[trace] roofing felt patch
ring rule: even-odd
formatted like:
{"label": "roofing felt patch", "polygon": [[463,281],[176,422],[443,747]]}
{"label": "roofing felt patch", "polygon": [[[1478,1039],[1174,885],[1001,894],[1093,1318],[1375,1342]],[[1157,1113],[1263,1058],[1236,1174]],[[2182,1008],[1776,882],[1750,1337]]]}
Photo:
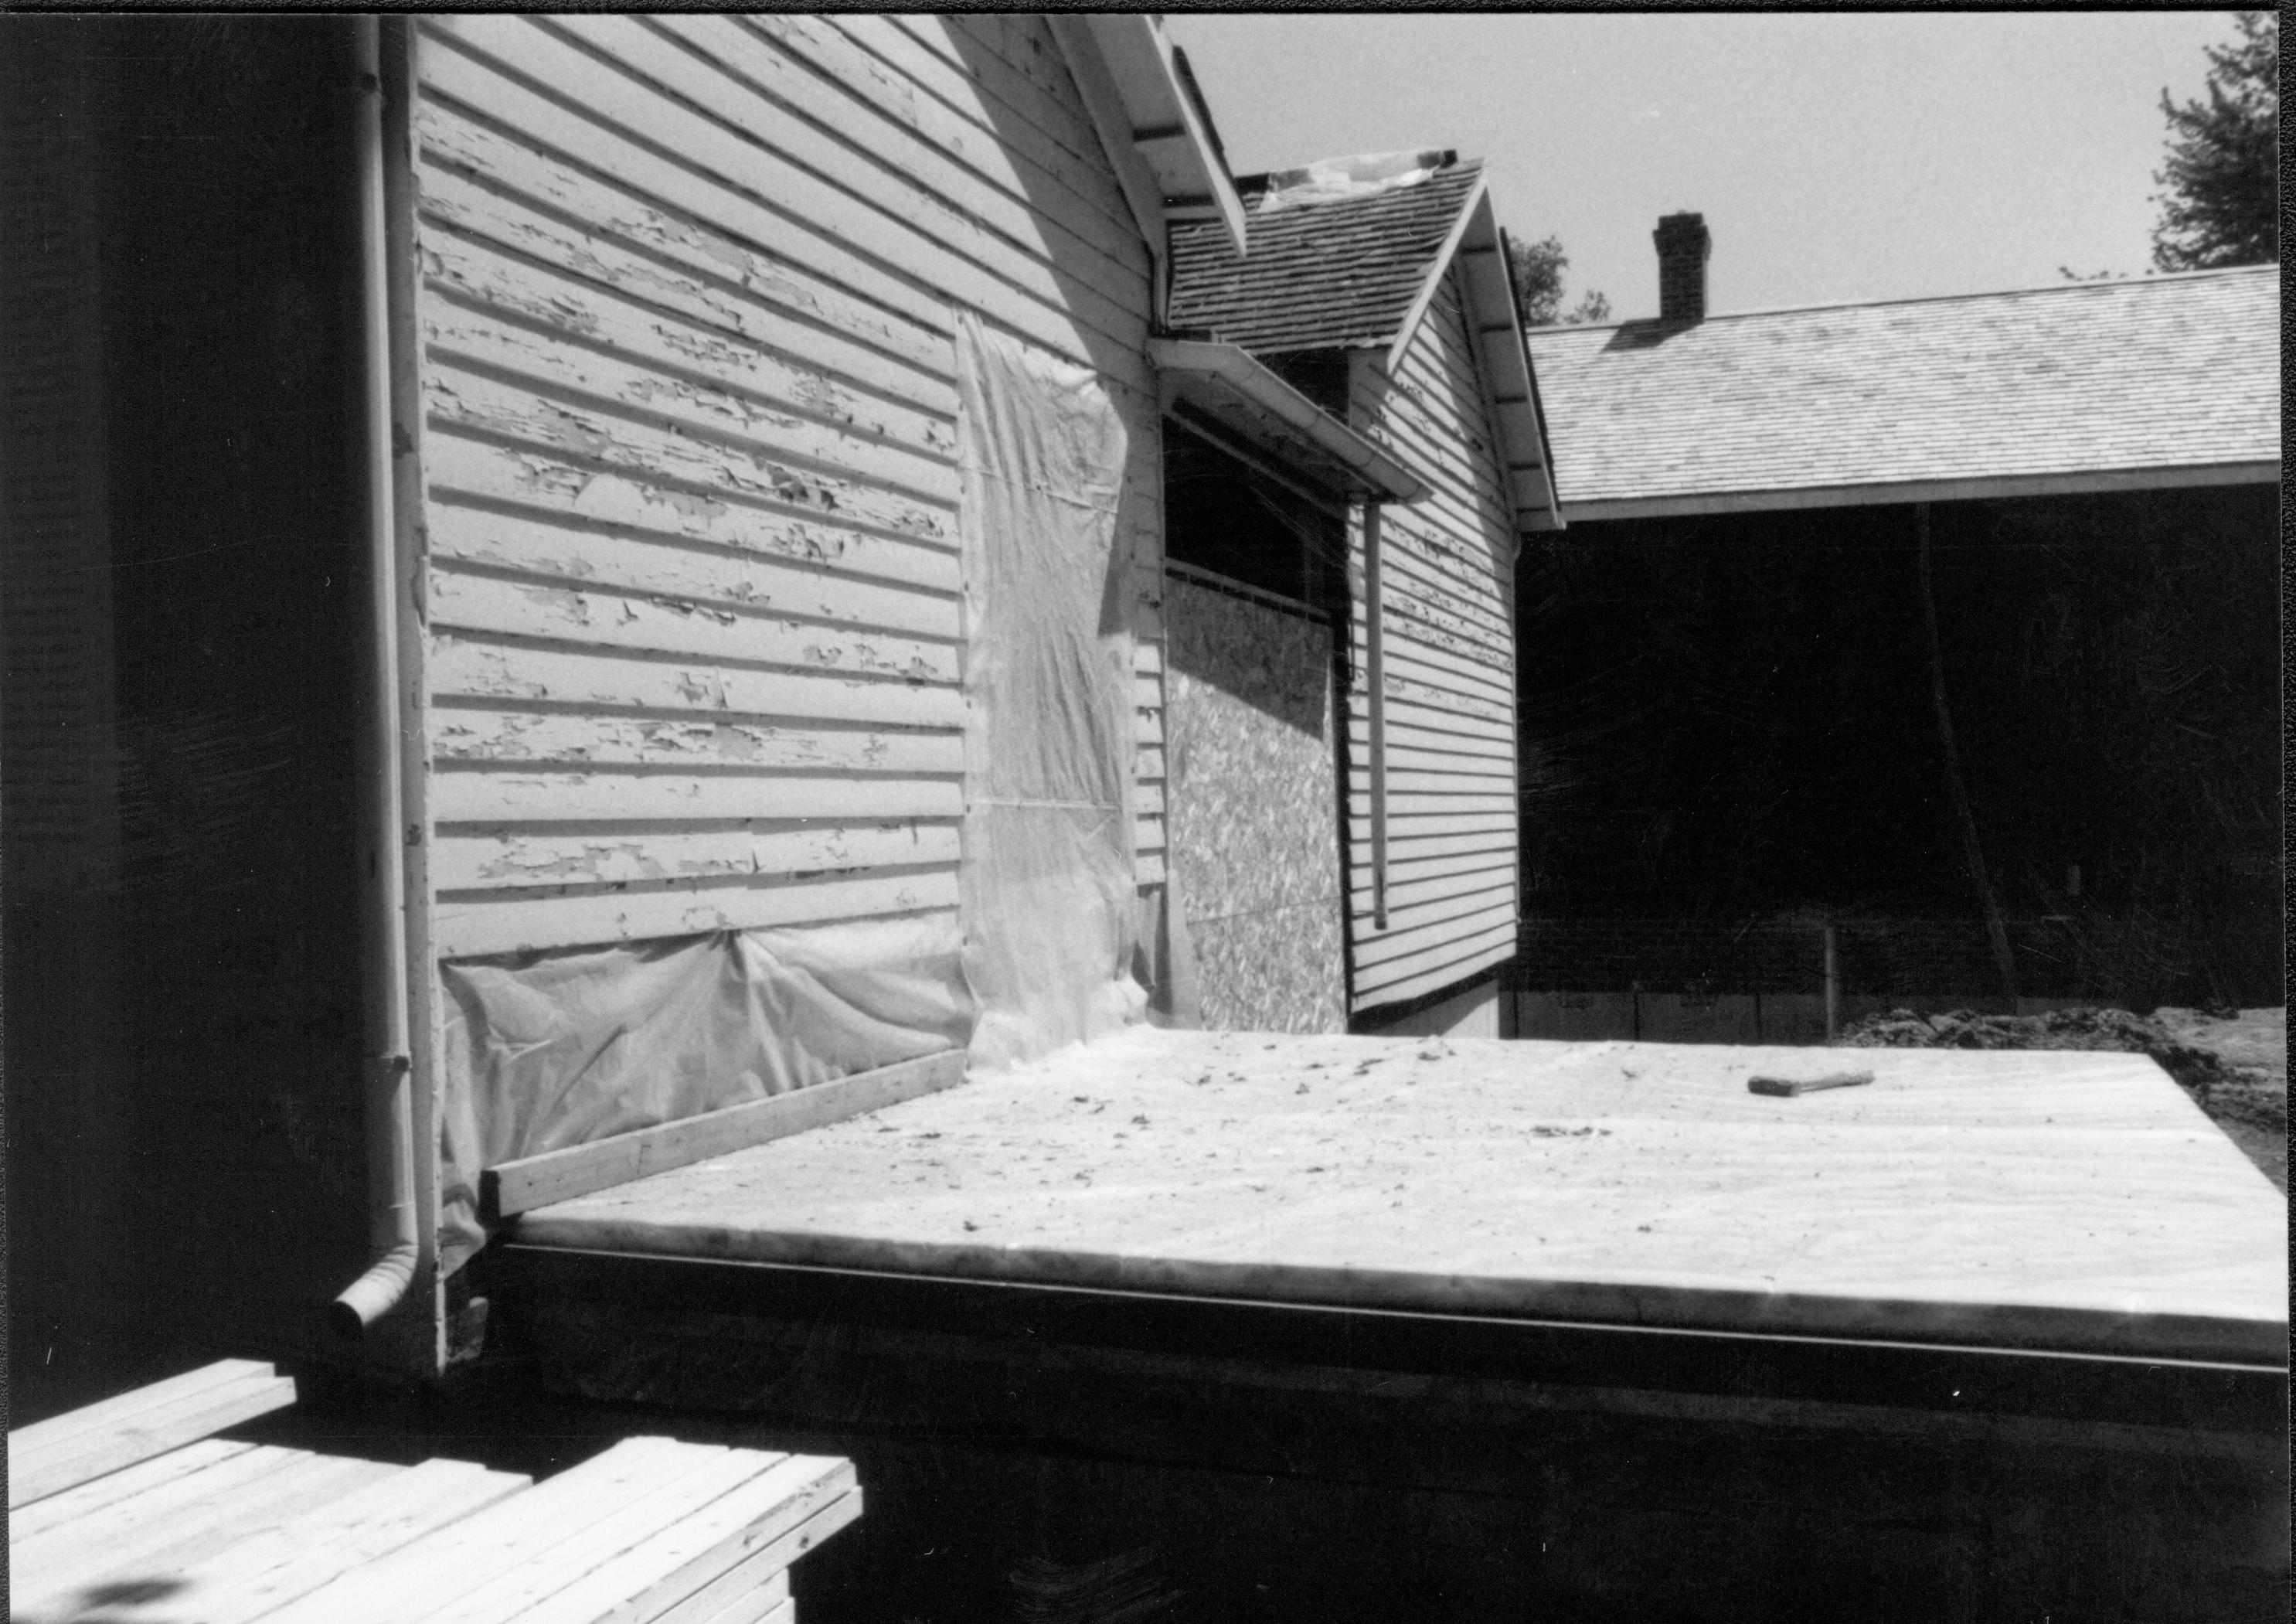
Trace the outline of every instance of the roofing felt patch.
{"label": "roofing felt patch", "polygon": [[2280,455],[2279,284],[2275,267],[1980,295],[1717,316],[1693,324],[1652,321],[1535,330],[1529,338],[1563,489],[1571,504],[1937,480],[2029,477],[2276,461]]}
{"label": "roofing felt patch", "polygon": [[1391,343],[1434,267],[1434,260],[1481,176],[1479,160],[1443,168],[1424,182],[1360,197],[1268,210],[1265,192],[1246,195],[1249,255],[1237,256],[1218,222],[1179,222],[1171,228],[1172,288],[1168,321],[1177,330],[1204,330],[1250,350],[1270,351]]}

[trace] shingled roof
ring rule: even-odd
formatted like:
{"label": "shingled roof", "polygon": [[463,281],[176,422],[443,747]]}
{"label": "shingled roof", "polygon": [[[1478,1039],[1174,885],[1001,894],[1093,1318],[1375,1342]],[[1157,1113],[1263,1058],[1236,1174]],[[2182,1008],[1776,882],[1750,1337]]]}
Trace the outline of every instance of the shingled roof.
{"label": "shingled roof", "polygon": [[1480,160],[1452,161],[1421,182],[1362,196],[1270,209],[1265,176],[1238,180],[1247,208],[1248,256],[1237,256],[1225,234],[1209,222],[1175,223],[1170,233],[1172,278],[1167,320],[1175,330],[1202,331],[1257,353],[1387,344],[1396,338],[1433,268],[1435,259],[1471,199],[1482,168]]}
{"label": "shingled roof", "polygon": [[2129,488],[2230,478],[2276,479],[2280,455],[2279,275],[2275,266],[1980,295],[1712,316],[1694,324],[1648,322],[1532,330],[1529,336],[1568,513],[1572,519],[2059,489]]}

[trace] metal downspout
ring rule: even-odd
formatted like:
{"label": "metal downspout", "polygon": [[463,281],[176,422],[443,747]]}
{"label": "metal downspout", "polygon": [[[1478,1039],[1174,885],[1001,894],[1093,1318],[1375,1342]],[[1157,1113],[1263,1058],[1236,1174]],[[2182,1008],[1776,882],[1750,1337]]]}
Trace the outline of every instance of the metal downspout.
{"label": "metal downspout", "polygon": [[398,636],[396,588],[382,96],[379,19],[357,19],[359,246],[364,460],[367,496],[365,549],[367,570],[366,667],[360,674],[359,753],[363,784],[362,948],[365,1067],[364,1103],[368,1151],[371,1264],[329,1307],[329,1322],[341,1336],[355,1337],[401,1300],[414,1276],[420,1254],[415,1198],[410,1030],[406,989],[406,892],[399,833],[403,788],[398,745]]}

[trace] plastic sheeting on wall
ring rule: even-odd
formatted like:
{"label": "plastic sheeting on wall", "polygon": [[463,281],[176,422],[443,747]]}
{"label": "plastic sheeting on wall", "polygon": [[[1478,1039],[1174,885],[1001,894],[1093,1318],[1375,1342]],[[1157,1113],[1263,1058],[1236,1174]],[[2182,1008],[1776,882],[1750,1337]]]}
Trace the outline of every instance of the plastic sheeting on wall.
{"label": "plastic sheeting on wall", "polygon": [[446,1012],[441,1245],[443,1266],[457,1268],[485,1240],[476,1205],[481,1168],[727,1107],[966,1044],[973,1011],[959,965],[958,931],[946,915],[937,920],[876,921],[635,942],[568,952],[447,963],[440,970]]}
{"label": "plastic sheeting on wall", "polygon": [[1146,999],[1131,975],[1136,927],[1133,838],[1133,636],[1124,606],[1129,562],[1116,545],[1128,444],[1126,427],[1095,373],[985,327],[968,312],[956,320],[967,696],[966,790],[960,880],[964,973],[980,1010],[971,1057],[984,1067],[1014,1063],[1102,1034],[1141,1015]]}

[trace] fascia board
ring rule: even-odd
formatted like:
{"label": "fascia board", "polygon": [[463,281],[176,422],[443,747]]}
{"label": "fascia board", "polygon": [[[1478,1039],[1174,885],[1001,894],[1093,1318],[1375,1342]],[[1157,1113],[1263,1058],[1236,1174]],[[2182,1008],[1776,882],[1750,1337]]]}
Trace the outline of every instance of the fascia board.
{"label": "fascia board", "polygon": [[1111,76],[1098,43],[1084,18],[1073,13],[1054,12],[1046,20],[1065,58],[1134,219],[1152,253],[1161,256],[1165,222],[1161,191],[1153,173],[1132,140],[1133,121],[1118,86]]}
{"label": "fascia board", "polygon": [[1198,111],[1179,79],[1169,41],[1152,18],[1143,13],[1090,13],[1078,19],[1094,44],[1125,109],[1129,126],[1126,136],[1155,176],[1161,199],[1168,204],[1201,200],[1209,203],[1221,219],[1238,255],[1246,252],[1246,219],[1243,203]]}
{"label": "fascia board", "polygon": [[1574,522],[1980,499],[2109,493],[2280,482],[2282,469],[2278,461],[2250,462],[1991,476],[1857,485],[1688,493],[1570,502],[1566,511]]}
{"label": "fascia board", "polygon": [[1218,378],[1257,406],[1301,435],[1334,461],[1352,470],[1388,501],[1406,503],[1421,499],[1432,487],[1405,462],[1332,416],[1238,346],[1209,340],[1156,339],[1150,341],[1151,359],[1160,372],[1196,373]]}
{"label": "fascia board", "polygon": [[1430,270],[1382,359],[1383,368],[1391,374],[1398,365],[1423,321],[1442,279],[1480,210],[1488,212],[1488,177],[1480,176],[1433,259]]}

